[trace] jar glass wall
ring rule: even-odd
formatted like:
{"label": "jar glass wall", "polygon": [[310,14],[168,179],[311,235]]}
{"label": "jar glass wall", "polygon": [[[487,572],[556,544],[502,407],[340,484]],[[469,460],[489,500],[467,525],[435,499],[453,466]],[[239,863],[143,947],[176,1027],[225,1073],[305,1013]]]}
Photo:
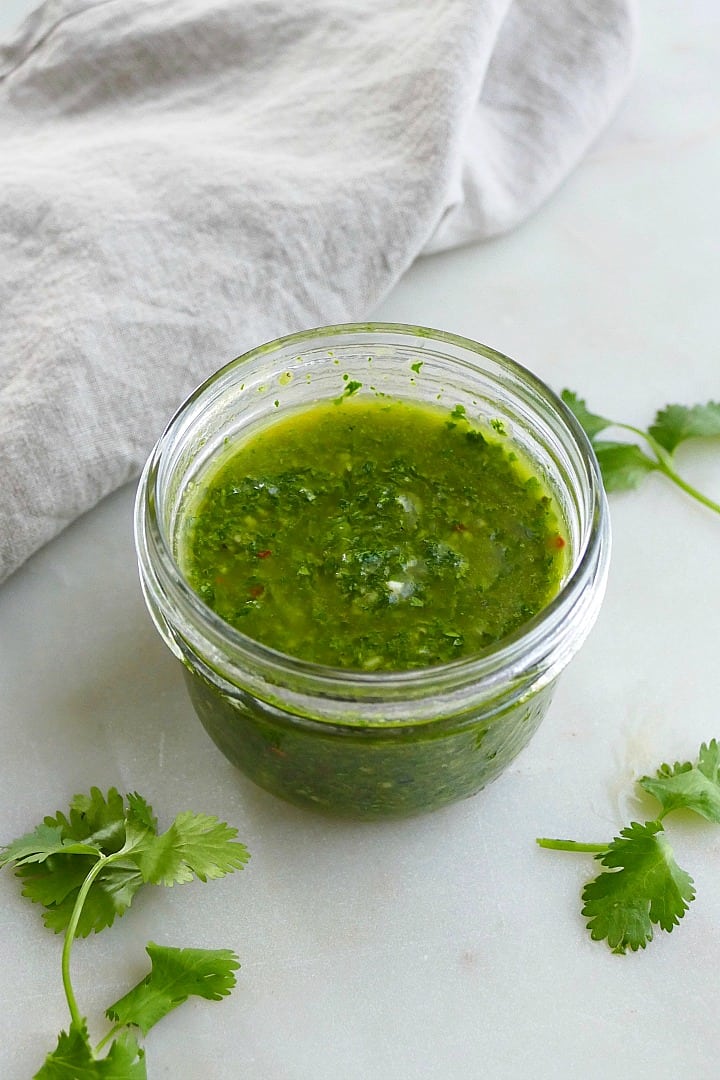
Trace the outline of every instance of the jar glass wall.
{"label": "jar glass wall", "polygon": [[[526,369],[485,346],[442,332],[400,325],[360,324],[316,329],[267,344],[229,363],[201,386],[178,411],[150,456],[140,482],[136,506],[136,540],[142,585],[148,608],[164,640],[183,665],[191,700],[206,730],[226,756],[259,785],[287,800],[336,814],[370,818],[415,813],[432,809],[475,793],[499,774],[527,742],[547,711],[556,678],[580,646],[596,619],[604,591],[610,548],[608,513],[597,463],[583,431],[559,399]],[[220,619],[186,583],[177,560],[177,531],[184,499],[205,468],[229,442],[247,437],[287,412],[339,397],[351,382],[358,395],[379,395],[453,409],[461,405],[470,421],[482,428],[497,424],[530,462],[555,500],[567,537],[567,570],[558,595],[520,629],[480,655],[413,671],[366,672],[322,667],[269,649]]]}

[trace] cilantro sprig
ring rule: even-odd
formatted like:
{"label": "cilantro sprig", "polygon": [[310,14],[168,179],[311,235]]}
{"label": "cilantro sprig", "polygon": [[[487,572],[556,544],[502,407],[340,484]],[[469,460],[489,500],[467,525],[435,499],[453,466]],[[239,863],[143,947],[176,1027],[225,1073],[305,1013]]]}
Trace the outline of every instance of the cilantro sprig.
{"label": "cilantro sprig", "polygon": [[[600,465],[605,487],[608,492],[635,489],[651,472],[659,472],[690,496],[720,515],[720,505],[687,482],[676,470],[674,457],[677,447],[687,440],[697,438],[720,437],[720,402],[710,402],[693,406],[669,405],[657,412],[654,421],[647,430],[606,418],[590,411],[584,400],[568,389],[562,391],[562,399],[578,420],[591,441]],[[598,437],[609,428],[616,428],[639,437],[644,442],[645,450],[636,442],[607,440]]]}
{"label": "cilantro sprig", "polygon": [[193,995],[218,1001],[232,990],[239,963],[236,954],[226,949],[193,949],[147,944],[152,971],[105,1012],[113,1027],[93,1049],[86,1022],[77,1004],[70,973],[71,950],[76,937],[100,932],[125,913],[137,891],[145,884],[166,885],[218,878],[243,867],[249,858],[246,848],[236,840],[237,830],[211,816],[187,812],[179,814],[166,832],[158,833],[157,821],[148,802],[135,792],[123,798],[114,787],[105,795],[95,786],[88,795],[75,795],[68,812],[46,817],[34,830],[0,849],[0,867],[12,865],[23,882],[23,895],[44,908],[44,923],[57,933],[64,933],[61,968],[63,984],[72,1022],[33,1080],[65,1080],[82,1076],[84,1080],[146,1080],[145,1054],[132,1029],[146,1033],[162,1018]]}
{"label": "cilantro sprig", "polygon": [[701,745],[697,761],[662,765],[653,776],[643,776],[636,782],[660,803],[661,810],[655,819],[644,823],[633,822],[608,844],[584,843],[572,840],[537,838],[540,847],[556,850],[591,853],[607,869],[584,886],[582,911],[593,940],[605,940],[614,953],[644,949],[653,938],[655,925],[669,932],[680,922],[695,896],[693,878],[677,865],[662,822],[669,813],[679,810],[691,811],[709,821],[720,824],[720,746],[714,738],[710,743]]}

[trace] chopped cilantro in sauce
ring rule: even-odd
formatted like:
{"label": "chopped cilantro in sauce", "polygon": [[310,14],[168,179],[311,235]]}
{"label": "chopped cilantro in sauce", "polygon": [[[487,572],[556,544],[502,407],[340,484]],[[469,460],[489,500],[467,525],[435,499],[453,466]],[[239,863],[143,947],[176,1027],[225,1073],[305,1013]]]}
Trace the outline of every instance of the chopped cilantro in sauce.
{"label": "chopped cilantro in sauce", "polygon": [[566,566],[562,527],[549,493],[497,421],[487,432],[474,428],[461,405],[450,411],[403,401],[355,396],[311,406],[275,419],[254,434],[231,444],[207,465],[184,499],[177,532],[177,557],[190,585],[217,614],[252,638],[282,652],[308,661],[354,670],[405,670],[440,664],[486,651],[542,609],[557,593]]}

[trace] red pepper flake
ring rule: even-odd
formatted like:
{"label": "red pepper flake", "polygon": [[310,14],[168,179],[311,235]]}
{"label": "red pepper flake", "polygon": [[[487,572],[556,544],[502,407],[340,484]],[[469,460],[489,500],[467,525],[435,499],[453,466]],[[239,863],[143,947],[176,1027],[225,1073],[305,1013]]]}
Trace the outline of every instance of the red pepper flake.
{"label": "red pepper flake", "polygon": [[566,543],[565,539],[561,535],[557,535],[553,540],[552,543],[555,548],[559,550],[563,549],[565,547]]}
{"label": "red pepper flake", "polygon": [[464,532],[468,530],[468,526],[461,522],[459,522],[452,525],[452,531],[459,532]]}
{"label": "red pepper flake", "polygon": [[270,752],[277,756],[282,758],[287,757],[287,752],[278,746],[270,746],[269,748]]}
{"label": "red pepper flake", "polygon": [[270,557],[272,553],[270,549],[264,549],[257,552],[256,554],[258,558],[263,559]]}
{"label": "red pepper flake", "polygon": [[249,590],[250,597],[257,598],[263,594],[265,590],[263,585],[259,584],[255,584]]}

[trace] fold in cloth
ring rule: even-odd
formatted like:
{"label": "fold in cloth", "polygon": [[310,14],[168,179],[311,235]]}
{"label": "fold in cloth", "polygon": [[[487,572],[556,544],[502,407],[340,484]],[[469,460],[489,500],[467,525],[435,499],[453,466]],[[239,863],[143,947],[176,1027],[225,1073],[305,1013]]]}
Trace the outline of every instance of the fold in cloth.
{"label": "fold in cloth", "polygon": [[629,0],[246,0],[48,0],[0,51],[0,579],[103,496],[135,476],[172,412],[196,384],[238,353],[278,335],[321,324],[363,319],[418,254],[496,235],[516,225],[544,201],[582,155],[618,103],[630,75],[634,24]]}

